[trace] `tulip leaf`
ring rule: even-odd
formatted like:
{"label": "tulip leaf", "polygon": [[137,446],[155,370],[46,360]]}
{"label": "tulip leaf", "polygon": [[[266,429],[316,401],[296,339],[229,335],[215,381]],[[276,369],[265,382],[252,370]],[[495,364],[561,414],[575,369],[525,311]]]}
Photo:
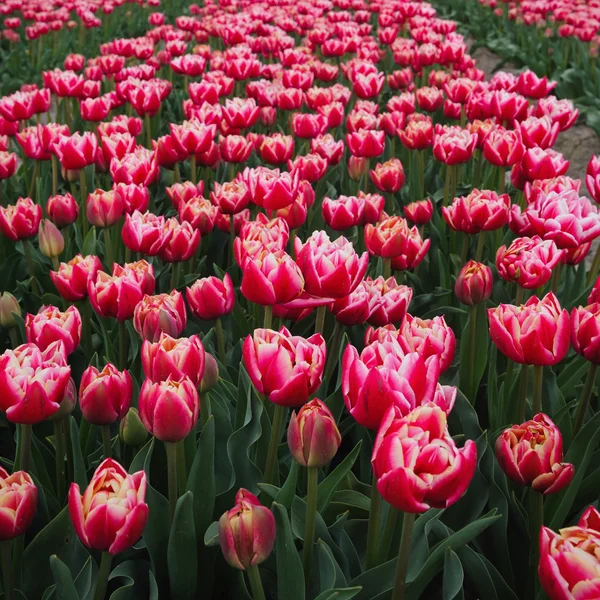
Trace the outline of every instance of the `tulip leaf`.
{"label": "tulip leaf", "polygon": [[70,434],[73,458],[74,481],[78,484],[82,492],[87,486],[87,478],[83,455],[79,441],[79,432],[75,418],[71,416],[69,419]]}
{"label": "tulip leaf", "polygon": [[51,522],[46,525],[26,547],[23,557],[23,573],[35,574],[35,576],[24,577],[22,590],[28,598],[41,598],[45,589],[54,581],[48,557],[55,554],[59,559],[69,566],[72,572],[79,572],[83,566],[89,555],[80,542],[74,530],[67,505]]}
{"label": "tulip leaf", "polygon": [[218,521],[213,521],[210,525],[206,530],[204,537],[204,543],[207,547],[211,547],[218,546],[219,544]]}
{"label": "tulip leaf", "polygon": [[83,242],[83,246],[81,252],[83,256],[92,255],[96,253],[97,239],[96,229],[93,225],[89,230]]}
{"label": "tulip leaf", "polygon": [[79,600],[79,598],[73,579],[72,575],[69,569],[56,555],[52,555],[49,560],[56,588],[56,594],[55,596],[57,600]]}
{"label": "tulip leaf", "polygon": [[194,518],[194,494],[189,491],[178,499],[168,544],[167,556],[170,585],[170,597],[174,600],[187,600],[194,597],[197,584],[197,556],[196,533]]}
{"label": "tulip leaf", "polygon": [[346,588],[337,588],[328,590],[323,592],[316,597],[315,600],[350,600],[356,596],[360,592],[362,588],[360,587],[354,587],[350,588],[348,587]]}
{"label": "tulip leaf", "polygon": [[354,448],[345,458],[318,486],[318,494],[317,507],[319,512],[323,513],[327,507],[334,493],[347,474],[352,468],[359,454],[362,443],[361,439]]}
{"label": "tulip leaf", "polygon": [[564,458],[564,463],[572,463],[575,468],[575,474],[570,484],[562,491],[547,498],[544,505],[546,521],[551,529],[557,530],[563,526],[569,514],[581,483],[585,477],[588,466],[600,439],[600,412],[597,412],[585,425],[575,438]]}
{"label": "tulip leaf", "polygon": [[295,496],[297,479],[300,468],[299,464],[296,461],[292,460],[290,469],[286,480],[283,485],[276,494],[275,501],[282,505],[287,509],[291,509],[293,501]]}
{"label": "tulip leaf", "polygon": [[277,597],[286,600],[304,600],[305,594],[304,574],[300,557],[295,545],[287,512],[283,506],[277,503],[273,503],[272,508],[276,523],[276,551],[277,573]]}
{"label": "tulip leaf", "polygon": [[[481,303],[470,309],[468,322],[462,333],[460,344],[459,383],[460,390],[470,401],[473,406],[476,400],[479,385],[485,371],[487,362],[489,338],[488,323],[485,303]],[[470,348],[473,343],[475,348]],[[476,328],[474,333],[472,327]]]}
{"label": "tulip leaf", "polygon": [[443,600],[452,600],[458,595],[462,588],[464,577],[464,571],[460,560],[457,554],[448,546],[444,557],[443,576]]}
{"label": "tulip leaf", "polygon": [[124,580],[125,584],[120,587],[110,595],[110,600],[134,600],[149,597],[150,582],[149,575],[152,575],[150,568],[150,564],[144,560],[129,560],[119,564],[110,574],[109,581]]}

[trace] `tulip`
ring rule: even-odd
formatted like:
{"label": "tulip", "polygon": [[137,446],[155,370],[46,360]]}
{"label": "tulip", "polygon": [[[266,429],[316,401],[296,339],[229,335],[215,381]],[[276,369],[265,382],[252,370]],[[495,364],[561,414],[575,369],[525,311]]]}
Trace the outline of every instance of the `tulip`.
{"label": "tulip", "polygon": [[551,149],[545,149],[534,147],[526,150],[520,164],[520,168],[525,179],[531,181],[539,179],[547,179],[557,177],[566,173],[569,167],[569,161],[564,158],[563,155]]}
{"label": "tulip", "polygon": [[431,120],[425,120],[421,121],[409,121],[404,129],[398,130],[398,136],[404,146],[410,150],[423,150],[432,146],[434,135],[434,129]]}
{"label": "tulip", "polygon": [[[268,558],[272,551],[275,540],[275,519],[270,509],[261,505],[258,498],[243,488],[236,493],[234,508],[223,514],[219,520],[219,541],[225,560],[233,567],[240,570],[248,570],[249,573]],[[262,584],[260,580],[260,576],[257,572],[250,580],[255,598],[264,597],[257,594],[256,585],[262,592]],[[255,581],[258,576],[258,585]]]}
{"label": "tulip", "polygon": [[392,277],[386,279],[379,276],[375,281],[368,276],[365,280],[365,286],[369,294],[370,315],[367,322],[375,326],[383,326],[389,323],[402,322],[412,298],[413,290],[407,286],[401,285]]}
{"label": "tulip", "polygon": [[238,179],[221,184],[215,182],[213,191],[211,191],[210,198],[214,206],[218,207],[221,212],[228,215],[232,215],[240,212],[246,208],[252,199],[248,186],[242,181]]}
{"label": "tulip", "polygon": [[176,290],[172,290],[170,294],[159,294],[155,296],[145,295],[135,308],[133,318],[133,324],[136,331],[141,338],[153,343],[159,341],[161,334],[164,333],[174,338],[178,337],[186,327],[187,318],[185,305],[182,294]]}
{"label": "tulip", "polygon": [[261,168],[248,173],[247,182],[254,203],[262,207],[267,210],[278,210],[290,205],[296,197],[298,192],[299,181],[298,174],[280,173],[278,169],[273,170],[265,168]]}
{"label": "tulip", "polygon": [[198,279],[192,286],[186,288],[186,296],[191,309],[194,315],[203,320],[214,320],[230,313],[233,309],[235,301],[235,296],[233,284],[230,276],[226,273],[222,281],[216,277],[210,277]]}
{"label": "tulip", "polygon": [[46,204],[46,211],[50,220],[58,227],[64,227],[76,222],[79,214],[79,207],[74,197],[71,194],[67,193],[64,195],[56,195],[49,198]]}
{"label": "tulip", "polygon": [[132,152],[125,155],[122,159],[114,158],[111,161],[109,166],[110,174],[115,184],[132,184],[148,186],[154,182],[160,174],[155,152],[142,147],[138,147]]}
{"label": "tulip", "polygon": [[9,329],[11,329],[17,325],[15,315],[20,317],[21,313],[21,309],[18,301],[10,292],[2,292],[0,295],[0,326]]}
{"label": "tulip", "polygon": [[457,448],[448,431],[445,412],[436,406],[422,406],[405,416],[397,406],[391,406],[386,412],[376,437],[371,461],[377,482],[377,487],[384,499],[397,509],[410,513],[422,513],[432,507],[446,508],[457,502],[467,489],[475,472],[477,460],[477,452],[474,440],[467,440],[463,448]]}
{"label": "tulip", "polygon": [[86,205],[86,215],[89,222],[96,227],[105,228],[109,227],[117,223],[121,218],[124,212],[124,205],[121,195],[117,194],[113,191],[105,191],[97,188],[94,192],[88,195]]}
{"label": "tulip", "polygon": [[403,185],[405,180],[405,176],[402,164],[400,160],[396,158],[392,158],[382,164],[378,162],[374,170],[370,170],[370,177],[376,187],[381,191],[394,194],[400,190]]}
{"label": "tulip", "polygon": [[538,147],[543,149],[547,149],[552,147],[556,141],[559,131],[559,124],[554,122],[546,115],[540,117],[530,116],[519,124],[519,130],[523,144],[526,149],[531,148]]}
{"label": "tulip", "polygon": [[102,317],[113,317],[122,323],[133,316],[136,305],[142,300],[144,293],[141,283],[132,272],[125,272],[121,274],[109,275],[102,271],[98,271],[94,279],[89,278],[87,286],[90,301],[95,311]]}
{"label": "tulip", "polygon": [[518,132],[514,131],[498,128],[491,131],[485,138],[483,145],[483,154],[486,160],[491,164],[495,166],[504,168],[509,167],[520,161],[524,152],[524,148]]}
{"label": "tulip", "polygon": [[468,196],[455,198],[450,207],[442,206],[442,215],[449,226],[456,231],[460,231],[469,234],[474,234],[484,231],[489,231],[502,228],[508,221],[510,202],[508,194],[499,195],[495,192],[474,190]]}
{"label": "tulip", "polygon": [[36,315],[27,314],[25,320],[25,328],[28,342],[34,343],[43,351],[56,341],[61,340],[64,344],[64,348],[67,355],[72,354],[80,344],[82,329],[82,322],[80,314],[77,308],[71,304],[64,313],[54,306],[43,306]]}
{"label": "tulip", "polygon": [[536,491],[545,495],[559,492],[570,483],[574,475],[574,466],[568,463],[563,463],[562,437],[559,430],[549,417],[542,413],[538,413],[531,420],[519,425],[514,425],[501,433],[496,442],[496,456],[501,467],[508,477],[522,486],[530,486]]}
{"label": "tulip", "polygon": [[322,204],[322,210],[324,221],[328,226],[337,231],[342,231],[358,225],[362,222],[365,209],[365,199],[354,196],[348,196],[342,195],[335,199],[324,197]]}
{"label": "tulip", "polygon": [[567,99],[558,100],[555,96],[549,96],[544,98],[540,98],[535,107],[534,115],[540,117],[545,115],[549,116],[553,122],[558,124],[561,132],[571,127],[576,121],[579,115],[579,110],[575,109],[572,102]]}
{"label": "tulip", "polygon": [[343,140],[336,141],[334,137],[330,134],[323,134],[311,140],[311,152],[315,153],[326,159],[331,166],[337,165],[342,159],[344,152],[344,144]]}
{"label": "tulip", "polygon": [[[0,466],[0,506],[2,510],[0,522],[0,542],[11,540],[24,534],[31,524],[35,515],[37,506],[37,489],[30,475],[22,470],[9,475],[5,469]],[[8,597],[10,592],[7,588],[8,584],[5,580],[5,588],[4,592]]]}
{"label": "tulip", "polygon": [[186,377],[196,386],[200,384],[204,370],[205,354],[203,345],[198,336],[194,335],[188,338],[175,339],[163,332],[156,343],[145,340],[142,345],[142,364],[145,375],[150,380],[156,382],[164,381],[169,378],[176,381]]}
{"label": "tulip", "polygon": [[109,362],[100,372],[95,366],[89,366],[82,375],[79,392],[80,407],[85,420],[92,424],[101,426],[113,424],[124,417],[131,405],[133,389],[131,376],[127,370],[119,371]]}
{"label": "tulip", "polygon": [[528,69],[519,74],[517,81],[517,91],[528,98],[539,99],[546,97],[556,86],[558,82],[549,82],[546,76],[539,78],[536,73]]}
{"label": "tulip", "polygon": [[189,181],[179,183],[175,183],[171,186],[166,188],[166,192],[174,207],[177,209],[183,204],[194,198],[201,198],[204,191],[204,182],[202,181],[197,184],[194,184]]}
{"label": "tulip", "polygon": [[198,393],[192,381],[185,376],[178,380],[174,380],[170,377],[163,381],[154,382],[149,379],[145,380],[141,388],[139,398],[139,411],[141,420],[148,431],[159,440],[170,443],[177,442],[184,439],[196,424],[198,418],[199,404]]}
{"label": "tulip", "polygon": [[455,286],[455,293],[460,302],[468,306],[472,307],[487,300],[491,295],[493,283],[492,274],[490,268],[483,264],[472,260],[470,260],[461,270],[457,278]]}
{"label": "tulip", "polygon": [[466,162],[471,159],[477,142],[477,137],[473,135],[468,131],[456,126],[446,127],[443,128],[439,126],[436,130],[433,145],[433,153],[435,158],[446,165],[451,166]]}
{"label": "tulip", "polygon": [[[186,262],[194,257],[200,245],[200,231],[193,228],[191,224],[186,222],[179,223],[175,217],[171,217],[165,221],[163,235],[166,242],[159,253],[159,257],[165,262],[174,263]],[[176,284],[178,268],[174,266],[172,272],[172,281]]]}
{"label": "tulip", "polygon": [[264,137],[258,148],[261,159],[268,164],[279,165],[288,162],[292,157],[294,150],[294,140],[292,136],[283,135],[278,132],[269,136]]}
{"label": "tulip", "polygon": [[430,221],[433,215],[433,204],[429,198],[424,200],[412,202],[404,207],[404,214],[407,219],[418,226],[424,225]]}
{"label": "tulip", "polygon": [[541,527],[539,538],[540,556],[538,573],[541,584],[548,597],[554,600],[574,600],[578,598],[594,598],[600,594],[600,562],[596,550],[600,542],[600,513],[591,505],[582,515],[577,525],[565,528],[556,533],[547,527]]}
{"label": "tulip", "polygon": [[553,240],[543,240],[538,236],[522,237],[515,239],[508,248],[504,245],[499,248],[496,254],[496,264],[499,276],[508,281],[514,281],[521,287],[525,289],[536,289],[545,285],[550,279],[553,270],[560,262],[564,254],[564,250],[559,250]]}
{"label": "tulip", "polygon": [[353,245],[342,236],[331,242],[325,231],[315,231],[307,241],[303,244],[299,238],[295,238],[295,246],[296,262],[303,274],[305,284],[304,289],[308,294],[319,297],[340,298],[348,295],[359,285],[365,275],[368,264],[368,253],[364,253],[359,257],[354,250]]}
{"label": "tulip", "polygon": [[352,133],[346,134],[346,141],[351,154],[356,157],[369,159],[382,155],[385,144],[385,131],[374,131],[365,129],[361,129]]}
{"label": "tulip", "polygon": [[58,228],[49,219],[43,219],[40,223],[38,237],[39,248],[42,255],[49,257],[55,262],[55,266],[59,265],[57,258],[62,252],[64,248],[64,239]]}
{"label": "tulip", "polygon": [[0,181],[10,178],[15,173],[17,168],[18,160],[17,154],[3,150],[0,150]]}
{"label": "tulip", "polygon": [[61,263],[57,271],[50,271],[50,276],[60,295],[67,301],[74,302],[87,296],[88,282],[95,281],[97,272],[101,270],[102,266],[98,257],[94,255],[83,257],[79,254],[67,263]]}
{"label": "tulip", "polygon": [[119,435],[123,443],[134,448],[137,448],[143,445],[146,441],[148,437],[148,433],[143,424],[136,408],[131,407],[120,421],[119,428]]}
{"label": "tulip", "polygon": [[42,216],[42,211],[41,206],[34,204],[30,198],[19,198],[15,205],[10,205],[6,207],[0,206],[0,231],[8,238],[13,241],[17,241],[35,236],[38,232],[39,226]]}
{"label": "tulip", "polygon": [[342,363],[342,394],[348,411],[361,426],[377,430],[389,405],[395,405],[405,414],[424,404],[435,403],[450,411],[451,406],[445,406],[446,400],[442,387],[438,388],[438,379],[440,372],[440,359],[437,354],[425,359],[416,352],[405,353],[396,340],[389,339],[384,342],[375,342],[365,348],[360,355],[352,345],[348,345],[344,353]]}
{"label": "tulip", "polygon": [[370,313],[369,298],[369,294],[363,282],[356,287],[354,291],[347,296],[338,299],[329,306],[330,310],[335,317],[337,322],[349,326],[359,325],[365,322],[368,318]]}
{"label": "tulip", "polygon": [[65,135],[61,136],[54,144],[53,149],[64,169],[75,171],[82,169],[95,162],[98,149],[98,141],[96,135],[90,131],[82,134],[76,133],[69,136]]}

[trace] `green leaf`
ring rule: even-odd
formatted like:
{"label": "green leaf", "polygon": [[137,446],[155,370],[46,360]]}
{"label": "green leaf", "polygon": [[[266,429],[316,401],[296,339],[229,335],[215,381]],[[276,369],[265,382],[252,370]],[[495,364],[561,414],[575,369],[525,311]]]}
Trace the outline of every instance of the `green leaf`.
{"label": "green leaf", "polygon": [[360,592],[362,588],[360,587],[355,587],[349,588],[338,588],[325,591],[318,595],[314,600],[350,600],[356,596]]}
{"label": "green leaf", "polygon": [[73,458],[74,480],[80,487],[80,489],[83,493],[88,484],[85,466],[81,446],[79,442],[79,432],[75,418],[72,415],[69,419],[70,434]]}
{"label": "green leaf", "polygon": [[79,599],[71,573],[69,569],[55,554],[50,557],[50,564],[56,588],[56,599],[59,600],[80,600]]}
{"label": "green leaf", "polygon": [[218,521],[214,521],[207,529],[204,536],[204,544],[209,547],[219,546]]}
{"label": "green leaf", "polygon": [[110,595],[110,600],[137,600],[141,598],[152,598],[151,590],[152,582],[156,585],[152,571],[150,569],[150,564],[144,560],[129,560],[119,564],[110,574],[109,579],[111,582],[123,580],[125,583]]}
{"label": "green leaf", "polygon": [[489,340],[488,325],[485,302],[470,308],[468,322],[462,333],[460,345],[459,386],[464,395],[470,400],[471,404],[475,404],[478,388],[486,368]]}
{"label": "green leaf", "polygon": [[457,554],[449,546],[445,552],[443,572],[443,600],[453,600],[458,594],[462,588],[464,577],[463,567]]}
{"label": "green leaf", "polygon": [[175,600],[187,600],[195,596],[197,581],[197,556],[196,533],[194,522],[194,505],[192,492],[188,491],[178,499],[168,544],[167,556],[171,598]]}
{"label": "green leaf", "polygon": [[287,510],[291,509],[295,495],[298,475],[300,467],[296,461],[292,460],[290,469],[286,480],[281,488],[278,492],[275,498],[275,501],[284,506]]}
{"label": "green leaf", "polygon": [[95,254],[96,252],[97,238],[96,229],[93,225],[88,232],[83,243],[82,254],[84,256]]}
{"label": "green leaf", "polygon": [[339,465],[318,485],[318,495],[317,506],[318,512],[323,513],[327,507],[334,493],[347,474],[353,466],[359,454],[362,443],[362,439]]}
{"label": "green leaf", "polygon": [[272,508],[276,523],[276,549],[278,598],[288,600],[305,600],[305,593],[304,575],[301,560],[293,539],[291,527],[286,509],[278,503],[273,503]]}

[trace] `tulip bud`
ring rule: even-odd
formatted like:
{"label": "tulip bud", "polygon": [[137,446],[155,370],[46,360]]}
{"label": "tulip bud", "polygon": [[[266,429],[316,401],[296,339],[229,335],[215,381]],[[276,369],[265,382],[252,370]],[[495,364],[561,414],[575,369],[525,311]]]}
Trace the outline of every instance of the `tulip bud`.
{"label": "tulip bud", "polygon": [[37,489],[29,474],[22,471],[14,472],[11,476],[0,466],[0,500],[2,508],[2,518],[0,522],[0,541],[11,540],[23,534],[30,525],[35,515],[37,504]]}
{"label": "tulip bud", "polygon": [[214,357],[211,354],[205,353],[205,363],[204,372],[199,389],[200,394],[205,394],[215,387],[219,379],[219,370],[218,365]]}
{"label": "tulip bud", "polygon": [[491,296],[493,281],[491,270],[486,265],[470,260],[461,270],[457,278],[455,286],[455,293],[460,302],[468,306],[473,306],[485,301]]}
{"label": "tulip bud", "polygon": [[41,253],[45,256],[52,258],[58,257],[62,252],[64,248],[64,239],[61,233],[55,225],[49,219],[43,219],[40,224],[38,233],[39,237],[39,248]]}
{"label": "tulip bud", "polygon": [[8,328],[14,327],[16,324],[14,313],[20,316],[21,312],[20,306],[16,298],[10,292],[3,292],[0,296],[0,326]]}
{"label": "tulip bud", "polygon": [[260,504],[258,498],[243,488],[238,491],[235,499],[236,503],[234,507],[222,515],[219,521],[219,540],[225,560],[233,567],[240,570],[245,570],[251,566],[255,566],[265,561],[272,551],[276,533],[274,516],[268,508]]}
{"label": "tulip bud", "polygon": [[74,380],[71,378],[66,388],[58,410],[48,418],[51,421],[59,421],[72,413],[77,401],[77,391]]}
{"label": "tulip bud", "polygon": [[120,422],[119,431],[120,438],[127,446],[138,447],[145,443],[148,436],[148,433],[142,422],[137,409],[132,406]]}
{"label": "tulip bud", "polygon": [[332,413],[320,399],[314,399],[303,406],[298,413],[292,412],[287,435],[287,439],[290,452],[295,461],[303,466],[322,468],[335,456],[341,442],[341,436]]}

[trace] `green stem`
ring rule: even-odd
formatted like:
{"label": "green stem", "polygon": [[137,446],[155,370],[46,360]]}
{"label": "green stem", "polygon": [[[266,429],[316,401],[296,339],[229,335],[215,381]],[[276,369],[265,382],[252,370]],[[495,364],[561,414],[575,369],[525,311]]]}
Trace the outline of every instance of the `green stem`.
{"label": "green stem", "polygon": [[517,284],[517,288],[516,292],[515,303],[516,306],[520,306],[522,305],[524,300],[525,290],[524,288]]}
{"label": "green stem", "polygon": [[376,565],[377,559],[377,554],[379,538],[379,527],[381,503],[381,497],[377,488],[377,480],[374,473],[371,488],[369,516],[367,537],[366,558],[366,568],[367,570]]}
{"label": "green stem", "polygon": [[542,400],[543,378],[543,366],[535,365],[533,370],[534,370],[533,392],[532,405],[533,415],[540,413],[542,409]]}
{"label": "green stem", "polygon": [[11,345],[13,349],[14,349],[21,344],[20,343],[18,336],[18,332],[16,327],[11,327],[9,330],[9,336],[11,341]]}
{"label": "green stem", "polygon": [[530,520],[530,564],[532,580],[531,582],[532,598],[537,597],[537,593],[539,589],[538,566],[539,560],[539,536],[543,523],[544,508],[543,505],[544,498],[542,494],[537,492],[530,488],[529,492],[530,496],[530,512],[529,516]]}
{"label": "green stem", "polygon": [[112,272],[113,265],[114,261],[114,257],[113,250],[111,242],[111,235],[110,228],[106,227],[103,231],[103,236],[105,244],[106,256],[106,261],[110,272]]}
{"label": "green stem", "polygon": [[110,458],[112,453],[112,443],[110,429],[110,425],[102,425],[101,430],[103,446],[103,453],[105,458]]}
{"label": "green stem", "polygon": [[315,333],[323,334],[327,309],[325,305],[318,307],[316,313],[315,329]]}
{"label": "green stem", "polygon": [[582,392],[579,401],[575,417],[573,429],[573,439],[580,430],[584,422],[586,416],[598,371],[598,365],[591,362]]}
{"label": "green stem", "polygon": [[252,565],[246,570],[251,587],[253,600],[264,600],[266,599],[258,567],[258,565]]}
{"label": "green stem", "polygon": [[228,265],[231,266],[235,264],[234,244],[236,236],[235,231],[235,218],[233,213],[229,217],[230,221],[229,234],[229,256]]}
{"label": "green stem", "polygon": [[561,269],[562,265],[559,261],[554,268],[552,275],[551,282],[551,292],[557,293],[561,278]]}
{"label": "green stem", "polygon": [[592,285],[595,281],[597,277],[600,270],[600,244],[595,253],[591,268],[589,272],[588,271],[587,284],[588,286]]}
{"label": "green stem", "polygon": [[523,364],[521,367],[521,373],[520,380],[518,418],[517,416],[518,423],[524,422],[525,418],[525,414],[527,402],[528,381],[529,369],[529,365]]}
{"label": "green stem", "polygon": [[165,442],[167,457],[168,479],[168,493],[170,514],[171,524],[173,520],[178,499],[177,464],[177,443]]}
{"label": "green stem", "polygon": [[31,242],[28,238],[27,240],[23,240],[23,246],[29,275],[31,279],[31,288],[32,292],[39,296],[40,293],[37,281],[35,275],[35,269],[31,253]]}
{"label": "green stem", "polygon": [[498,167],[498,194],[500,195],[505,193],[505,167]]}
{"label": "green stem", "polygon": [[97,583],[94,600],[105,600],[107,585],[108,587],[108,578],[110,574],[112,559],[112,555],[108,552],[103,552],[97,579]]}
{"label": "green stem", "polygon": [[383,277],[387,280],[391,275],[391,258],[385,258],[383,259],[384,263]]}
{"label": "green stem", "polygon": [[56,482],[57,498],[60,506],[61,505],[65,494],[65,463],[64,459],[65,449],[63,424],[62,419],[53,422],[56,456]]}
{"label": "green stem", "polygon": [[152,150],[152,136],[150,116],[149,113],[146,112],[144,116],[144,126],[146,137],[146,144],[148,150]]}
{"label": "green stem", "polygon": [[34,168],[28,192],[28,196],[35,202],[37,200],[34,195],[34,193],[36,190],[36,181],[39,175],[39,161],[36,160],[34,163]]}
{"label": "green stem", "polygon": [[481,262],[483,255],[484,248],[485,244],[485,232],[481,231],[478,236],[478,240],[475,257],[475,261],[477,262]]}
{"label": "green stem", "polygon": [[467,257],[468,253],[469,239],[469,234],[464,233],[466,234],[463,234],[463,241],[461,250],[460,263],[463,266],[466,262]]}
{"label": "green stem", "polygon": [[215,322],[215,329],[217,341],[218,353],[220,362],[224,365],[226,365],[226,351],[225,336],[221,318],[217,318]]}
{"label": "green stem", "polygon": [[127,365],[128,343],[128,336],[126,328],[125,321],[118,321],[119,339],[119,357],[120,365],[121,369],[125,369]]}
{"label": "green stem", "polygon": [[307,472],[308,477],[307,496],[307,503],[305,524],[304,543],[302,559],[305,581],[305,585],[307,589],[310,581],[312,562],[317,511],[318,467],[308,467]]}
{"label": "green stem", "polygon": [[190,158],[191,180],[193,184],[197,184],[196,167],[196,157],[193,153],[190,157]]}
{"label": "green stem", "polygon": [[339,347],[341,342],[343,329],[339,322],[336,318],[332,336],[330,341],[329,346],[323,381],[326,386],[338,360]]}
{"label": "green stem", "polygon": [[170,289],[169,291],[175,290],[177,286],[178,276],[178,270],[179,263],[172,263],[171,268],[171,274]]}
{"label": "green stem", "polygon": [[268,484],[273,484],[276,480],[278,461],[278,449],[281,438],[281,434],[286,414],[286,408],[278,404],[275,406],[270,438],[264,472],[264,481]]}
{"label": "green stem", "polygon": [[87,186],[85,168],[79,170],[80,191],[81,197],[81,209],[83,229],[83,235],[84,241],[88,232],[89,224],[87,217],[86,211],[87,197]]}
{"label": "green stem", "polygon": [[[179,495],[184,495],[187,485],[187,469],[185,451],[185,439],[176,443],[177,449],[177,472],[179,491]],[[195,435],[193,431],[192,430],[192,435]]]}
{"label": "green stem", "polygon": [[212,413],[211,406],[211,400],[209,392],[204,392],[206,393],[201,394],[200,401],[200,409],[202,424],[203,428],[205,426]]}
{"label": "green stem", "polygon": [[3,585],[3,598],[6,600],[15,600],[14,585],[14,575],[12,563],[12,540],[7,540],[0,543],[0,547],[2,563]]}
{"label": "green stem", "polygon": [[267,304],[264,308],[264,313],[263,328],[266,329],[270,329],[272,326],[273,307],[268,305]]}
{"label": "green stem", "polygon": [[[476,353],[477,349],[476,346],[477,318],[477,306],[470,307],[469,330],[469,371],[471,375],[475,372]],[[469,399],[474,406],[477,394],[477,390],[473,389],[472,391],[473,397]]]}
{"label": "green stem", "polygon": [[19,429],[21,437],[20,444],[20,460],[19,465],[21,470],[29,473],[30,469],[31,445],[32,429],[32,425],[28,424],[21,424]]}
{"label": "green stem", "polygon": [[404,513],[402,533],[398,558],[395,577],[395,581],[392,596],[392,600],[404,600],[406,583],[406,576],[412,542],[412,536],[415,517],[414,513]]}
{"label": "green stem", "polygon": [[390,505],[388,513],[378,554],[378,564],[385,563],[388,559],[389,554],[396,527],[399,511]]}

